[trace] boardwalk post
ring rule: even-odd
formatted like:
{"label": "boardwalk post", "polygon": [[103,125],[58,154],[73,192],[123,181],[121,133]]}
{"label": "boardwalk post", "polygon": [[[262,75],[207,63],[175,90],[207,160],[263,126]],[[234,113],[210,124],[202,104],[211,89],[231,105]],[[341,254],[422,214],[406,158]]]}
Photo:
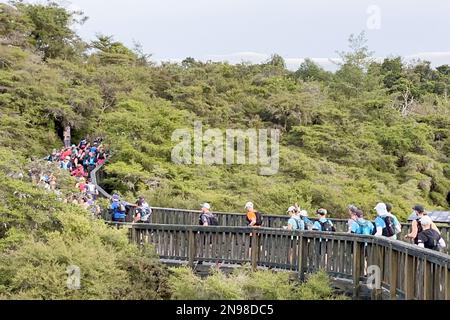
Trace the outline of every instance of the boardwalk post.
{"label": "boardwalk post", "polygon": [[450,270],[445,270],[445,285],[444,283],[445,289],[444,287],[445,293],[445,300],[450,300]]}
{"label": "boardwalk post", "polygon": [[128,236],[131,242],[136,244],[139,245],[140,245],[139,241],[138,240],[137,234],[138,230],[132,227],[131,227],[128,232]]}
{"label": "boardwalk post", "polygon": [[304,239],[302,233],[299,237],[298,248],[298,277],[300,281],[304,281],[304,265],[303,267],[304,261]]}
{"label": "boardwalk post", "polygon": [[358,298],[360,294],[360,287],[361,265],[361,246],[360,244],[356,239],[353,243],[353,287],[354,285],[353,292],[353,299],[358,299]]}
{"label": "boardwalk post", "polygon": [[405,294],[405,300],[409,300],[413,299],[414,289],[414,284],[415,286],[414,279],[414,268],[413,264],[414,260],[413,257],[410,257],[407,252],[405,255],[405,277],[404,275],[405,281],[405,286],[404,290]]}
{"label": "boardwalk post", "polygon": [[188,239],[188,264],[192,269],[194,266],[194,260],[196,251],[195,240],[195,234],[193,230],[189,230]]}
{"label": "boardwalk post", "polygon": [[[382,277],[384,270],[383,250],[383,248],[377,244],[372,247],[372,259],[371,263],[374,265],[379,267],[381,272],[380,277]],[[372,291],[371,296],[372,300],[378,300],[382,299],[382,292],[381,288],[373,288]],[[379,280],[382,282],[382,279]]]}
{"label": "boardwalk post", "polygon": [[423,299],[426,300],[432,300],[433,298],[432,296],[433,278],[431,275],[431,264],[428,263],[426,257],[423,261],[424,275],[424,282],[423,295],[424,293]]}
{"label": "boardwalk post", "polygon": [[397,287],[398,265],[398,253],[392,249],[392,246],[389,251],[389,260],[390,272],[389,276],[390,280],[390,298],[391,300],[395,300],[397,299],[397,295],[396,291]]}
{"label": "boardwalk post", "polygon": [[259,245],[258,242],[258,234],[255,232],[254,232],[250,235],[251,237],[251,262],[252,270],[255,271],[257,270],[258,258]]}

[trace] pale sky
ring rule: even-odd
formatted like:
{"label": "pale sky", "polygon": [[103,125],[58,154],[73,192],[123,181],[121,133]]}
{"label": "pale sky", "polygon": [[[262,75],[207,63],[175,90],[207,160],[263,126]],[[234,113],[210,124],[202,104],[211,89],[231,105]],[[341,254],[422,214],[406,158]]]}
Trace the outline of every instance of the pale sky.
{"label": "pale sky", "polygon": [[316,0],[312,1],[292,0],[64,0],[59,2],[69,7],[83,10],[89,19],[77,32],[86,40],[92,40],[97,32],[111,36],[131,47],[134,39],[142,44],[145,51],[152,54],[155,61],[179,61],[189,56],[201,60],[222,60],[234,63],[247,61],[259,63],[266,60],[274,52],[284,57],[290,69],[296,69],[305,57],[310,57],[329,70],[333,65],[328,59],[337,57],[336,52],[347,49],[347,40],[350,34],[366,31],[369,47],[377,57],[400,55],[408,59],[420,58],[432,61],[433,65],[450,64],[450,44],[448,40],[450,28],[450,1],[440,0],[369,0]]}

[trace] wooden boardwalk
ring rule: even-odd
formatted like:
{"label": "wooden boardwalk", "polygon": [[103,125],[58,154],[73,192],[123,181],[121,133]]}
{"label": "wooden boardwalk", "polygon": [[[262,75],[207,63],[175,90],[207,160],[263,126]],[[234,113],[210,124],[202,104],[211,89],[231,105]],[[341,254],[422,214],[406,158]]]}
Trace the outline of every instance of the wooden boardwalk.
{"label": "wooden boardwalk", "polygon": [[[335,279],[350,283],[354,299],[362,298],[362,289],[370,288],[371,299],[383,299],[450,300],[450,255],[422,248],[404,241],[390,240],[384,237],[365,236],[346,233],[347,227],[347,220],[332,219],[338,231],[334,233],[311,231],[290,231],[281,229],[287,222],[287,216],[265,215],[264,228],[241,227],[246,224],[244,214],[232,213],[217,213],[221,226],[205,227],[198,225],[200,211],[166,208],[153,208],[151,224],[120,224],[130,229],[130,240],[138,245],[153,244],[160,259],[185,263],[192,267],[198,262],[219,263],[231,266],[249,264],[253,269],[266,268],[296,272],[299,279],[303,280],[308,273],[312,273],[322,269]],[[450,226],[439,227],[448,245]],[[410,230],[410,224],[402,224],[403,228],[399,240]],[[97,185],[98,167],[92,175]],[[109,194],[99,187],[100,193],[104,196],[110,198]]]}
{"label": "wooden boardwalk", "polygon": [[[414,245],[382,237],[362,236],[345,233],[330,233],[310,231],[291,231],[267,228],[229,227],[209,227],[182,225],[148,224],[132,224],[131,229],[131,240],[139,245],[150,243],[154,245],[157,253],[163,259],[185,261],[192,267],[199,261],[227,264],[250,264],[252,268],[267,267],[297,272],[301,280],[308,274],[322,269],[335,278],[351,281],[353,286],[353,298],[359,298],[361,286],[374,285],[372,292],[372,299],[381,299],[383,294],[391,299],[417,299],[450,300],[450,256],[442,253],[420,248]],[[379,287],[370,279],[372,267],[379,270]]]}

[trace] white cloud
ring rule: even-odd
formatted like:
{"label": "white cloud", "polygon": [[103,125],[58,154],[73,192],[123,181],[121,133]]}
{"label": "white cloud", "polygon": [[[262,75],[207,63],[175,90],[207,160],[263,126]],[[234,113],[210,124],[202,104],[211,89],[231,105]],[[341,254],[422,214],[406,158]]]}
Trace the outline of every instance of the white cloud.
{"label": "white cloud", "polygon": [[[269,60],[271,56],[270,54],[261,53],[248,51],[238,52],[227,54],[212,54],[201,57],[195,59],[202,61],[227,62],[232,64],[236,64],[245,62],[249,62],[255,64],[262,63]],[[309,58],[327,70],[336,70],[336,64],[332,61],[339,61],[339,58]],[[290,70],[297,70],[301,63],[305,62],[305,58],[285,58],[286,67]],[[165,61],[177,63],[181,62],[184,58],[165,58],[163,59],[158,59],[158,62]]]}
{"label": "white cloud", "polygon": [[[213,54],[198,58],[194,58],[201,61],[227,62],[234,64],[245,62],[256,64],[262,63],[270,59],[270,54],[259,53],[257,52],[245,51],[247,52],[238,52],[227,54]],[[405,61],[410,62],[418,59],[423,60],[430,61],[434,67],[435,67],[445,64],[450,64],[450,52],[421,52],[404,56],[403,57]],[[341,61],[341,58],[332,57],[334,58],[313,57],[312,60],[326,70],[333,71],[338,67],[336,63]],[[286,65],[289,70],[297,70],[301,63],[305,62],[305,58],[285,58]],[[167,58],[165,59],[160,59],[157,61],[167,61],[177,63],[181,62],[184,58]],[[383,61],[384,57],[376,57],[375,60],[379,62]]]}
{"label": "white cloud", "polygon": [[430,61],[434,67],[441,66],[439,65],[449,64],[450,66],[450,52],[444,52],[420,52],[418,53],[405,56],[405,60],[410,61],[419,59],[422,60]]}

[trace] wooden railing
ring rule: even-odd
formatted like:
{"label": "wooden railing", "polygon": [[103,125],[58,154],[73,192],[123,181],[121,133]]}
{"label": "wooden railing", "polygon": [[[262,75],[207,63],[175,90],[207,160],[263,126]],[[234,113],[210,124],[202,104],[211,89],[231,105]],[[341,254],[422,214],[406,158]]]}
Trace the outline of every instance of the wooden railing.
{"label": "wooden railing", "polygon": [[[153,208],[152,224],[122,224],[130,229],[130,240],[138,244],[153,243],[160,258],[187,261],[191,267],[197,261],[218,262],[232,264],[250,263],[253,268],[266,267],[295,271],[301,280],[308,273],[323,269],[338,279],[351,281],[353,288],[353,297],[358,298],[362,287],[369,280],[368,267],[375,266],[380,270],[380,287],[371,290],[373,299],[379,299],[385,296],[391,299],[441,299],[450,300],[450,256],[442,253],[420,248],[405,242],[390,240],[384,237],[362,236],[344,233],[347,229],[347,220],[339,219],[331,219],[339,232],[329,233],[310,231],[299,232],[280,229],[287,224],[288,216],[264,215],[264,228],[253,229],[246,227],[245,214],[217,212],[220,227],[202,227],[198,225],[200,211],[165,208]],[[102,173],[100,165],[91,173],[91,177],[98,188],[101,195],[107,198],[112,197],[97,184]],[[450,226],[439,226],[445,242],[450,243]],[[401,241],[410,228],[410,224],[402,224],[402,232],[398,237]]]}
{"label": "wooden railing", "polygon": [[[166,224],[195,225],[199,224],[200,211],[179,209],[154,207],[150,223],[159,224]],[[224,226],[238,227],[247,225],[245,214],[235,213],[215,212],[219,221],[219,225]],[[264,227],[281,229],[283,225],[286,226],[289,218],[288,216],[272,215],[264,215]],[[347,232],[348,228],[347,223],[348,220],[342,219],[330,219],[335,226],[338,232]],[[450,225],[443,225],[439,227],[441,235],[446,242],[450,246]],[[402,223],[402,229],[401,233],[397,235],[398,239],[407,242],[411,240],[405,240],[405,235],[411,231],[411,223]]]}
{"label": "wooden railing", "polygon": [[[153,212],[150,223],[157,224],[199,225],[199,216],[201,212],[197,210],[192,210],[156,207],[152,207]],[[220,226],[243,226],[247,225],[244,213],[213,212],[218,216]],[[287,226],[288,216],[264,214],[264,227],[281,229],[282,226]],[[110,199],[111,195],[106,192],[99,184],[103,174],[103,164],[95,168],[91,173],[91,179],[98,189],[100,194],[104,197]],[[444,252],[450,252],[450,224],[443,224],[439,226],[442,238],[446,241],[447,246]],[[338,232],[346,232],[348,228],[346,219],[329,219],[333,222]],[[405,239],[405,235],[411,231],[411,223],[402,223],[402,232],[397,235],[398,240],[409,242],[411,241]],[[132,222],[133,209],[131,208],[127,217],[127,222]],[[107,220],[111,220],[106,212],[103,219]]]}
{"label": "wooden railing", "polygon": [[215,262],[230,264],[242,264],[249,263],[253,268],[262,267],[269,267],[297,272],[300,279],[304,278],[306,274],[324,269],[333,277],[352,282],[354,299],[360,297],[361,288],[367,283],[370,275],[367,268],[371,266],[378,267],[380,272],[380,286],[372,290],[372,299],[379,299],[386,297],[392,299],[419,299],[450,300],[450,256],[402,242],[387,239],[382,237],[350,235],[345,233],[303,232],[263,228],[254,229],[245,227],[211,227],[159,224],[133,224],[131,228],[131,240],[138,244],[153,243],[161,259],[181,260],[193,267],[196,261]]}
{"label": "wooden railing", "polygon": [[111,195],[104,190],[99,184],[99,182],[102,178],[103,173],[104,174],[102,169],[103,165],[104,164],[98,166],[97,165],[95,169],[91,171],[90,176],[91,180],[94,185],[96,185],[97,189],[102,197],[109,199],[111,198]]}

